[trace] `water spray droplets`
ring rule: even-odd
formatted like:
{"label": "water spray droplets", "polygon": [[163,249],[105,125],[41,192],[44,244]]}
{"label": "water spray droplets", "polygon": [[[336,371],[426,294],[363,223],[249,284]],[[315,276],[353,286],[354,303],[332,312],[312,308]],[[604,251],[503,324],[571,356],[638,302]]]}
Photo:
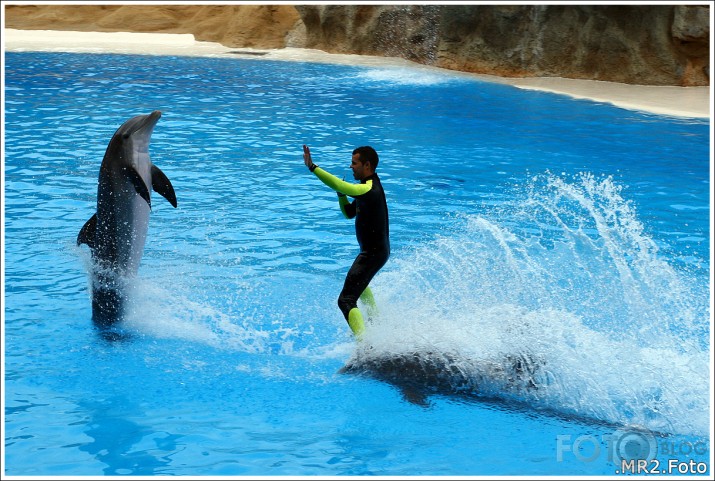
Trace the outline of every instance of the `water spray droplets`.
{"label": "water spray droplets", "polygon": [[[639,423],[655,429],[692,432],[707,428],[696,414],[707,408],[708,314],[707,280],[671,265],[667,257],[661,256],[654,238],[639,219],[635,205],[624,198],[624,189],[610,177],[597,178],[587,173],[569,178],[547,174],[534,176],[527,184],[513,189],[502,203],[486,207],[457,219],[449,232],[392,260],[390,268],[376,279],[375,291],[383,311],[369,339],[381,355],[450,353],[449,359],[480,391],[539,404],[546,408],[616,423]],[[542,363],[532,378],[538,389],[516,389],[484,366],[501,366],[516,359],[535,359]],[[700,390],[682,379],[699,379]]]}

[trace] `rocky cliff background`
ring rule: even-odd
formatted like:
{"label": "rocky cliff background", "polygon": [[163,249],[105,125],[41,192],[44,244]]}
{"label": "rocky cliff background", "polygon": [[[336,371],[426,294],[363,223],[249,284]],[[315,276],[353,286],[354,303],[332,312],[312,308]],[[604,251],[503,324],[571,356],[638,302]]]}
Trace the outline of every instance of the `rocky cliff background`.
{"label": "rocky cliff background", "polygon": [[402,57],[416,62],[449,69],[508,77],[558,77],[609,81],[647,85],[704,86],[710,85],[710,5],[312,5],[5,5],[5,27],[19,29],[172,33],[192,33],[197,41],[217,42],[232,48],[246,47],[262,49],[293,47],[318,49],[333,53]]}

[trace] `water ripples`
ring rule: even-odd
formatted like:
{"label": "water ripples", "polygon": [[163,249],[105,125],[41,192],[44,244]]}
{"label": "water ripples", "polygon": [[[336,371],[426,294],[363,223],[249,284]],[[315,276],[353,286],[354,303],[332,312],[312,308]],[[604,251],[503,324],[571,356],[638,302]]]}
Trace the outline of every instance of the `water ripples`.
{"label": "water ripples", "polygon": [[[511,349],[540,348],[550,362],[561,363],[556,387],[536,401],[549,409],[621,422],[636,419],[682,431],[701,429],[701,396],[674,373],[654,375],[620,392],[616,387],[626,372],[610,375],[607,349],[624,346],[614,340],[624,316],[635,326],[634,339],[657,333],[661,342],[637,351],[640,368],[654,357],[701,365],[696,337],[706,336],[704,295],[709,269],[709,132],[707,122],[684,122],[470,80],[418,75],[405,71],[255,60],[65,54],[6,53],[5,129],[5,321],[9,446],[18,473],[33,473],[40,442],[56,472],[123,474],[184,474],[184,466],[209,466],[212,474],[236,474],[237,453],[221,448],[222,430],[211,424],[215,412],[238,423],[264,415],[268,421],[232,435],[264,440],[264,448],[244,457],[248,473],[255,474],[268,454],[293,449],[292,436],[301,441],[303,458],[326,461],[323,450],[330,452],[338,473],[368,470],[342,451],[346,429],[365,443],[357,448],[376,457],[382,446],[372,434],[350,422],[356,412],[377,421],[368,427],[384,436],[393,422],[408,441],[424,440],[424,424],[447,440],[441,411],[427,411],[413,427],[403,406],[384,385],[334,377],[335,368],[353,349],[335,300],[357,249],[353,223],[342,218],[335,195],[304,169],[301,145],[310,144],[316,163],[350,181],[350,152],[358,145],[376,146],[391,215],[392,258],[376,279],[378,302],[385,302],[379,330],[386,353],[432,339],[430,347],[462,352],[466,364],[490,350],[488,340]],[[111,135],[128,117],[162,110],[150,147],[151,159],[171,180],[178,199],[177,210],[156,194],[129,327],[135,341],[105,346],[93,335],[87,275],[89,251],[74,244],[79,230],[95,210],[99,167]],[[638,236],[618,236],[618,226],[586,220],[581,211],[560,203],[579,182],[566,181],[547,195],[520,195],[541,192],[532,179],[548,170],[551,180],[586,173],[621,187],[619,202],[600,195],[592,212],[637,212]],[[604,377],[595,407],[583,404],[594,365]],[[103,454],[111,445],[133,455],[146,470],[134,471],[118,456]],[[344,415],[324,437],[312,433],[325,423],[312,412]],[[136,432],[137,449],[112,443],[113,432]],[[536,451],[554,440],[549,431],[526,447],[534,458],[552,455]],[[499,328],[516,328],[528,320],[536,330],[509,338]],[[300,427],[270,419],[271,411],[306,420]],[[680,422],[649,412],[648,403],[671,409]],[[188,425],[195,426],[204,451],[193,450]],[[76,466],[61,465],[57,453],[78,454]],[[687,339],[689,352],[669,348],[673,340]],[[276,425],[285,427],[279,440],[265,441]],[[306,467],[294,458],[282,457],[284,467]],[[414,455],[435,462],[433,454],[417,447]],[[452,405],[459,420],[475,413]],[[404,453],[403,472],[417,461]],[[670,317],[668,326],[654,323],[664,313]],[[466,462],[460,452],[444,464]],[[58,423],[44,429],[45,420],[55,415]],[[97,402],[78,400],[91,391]],[[618,368],[627,369],[627,358],[618,358]],[[693,400],[689,408],[677,396]]]}

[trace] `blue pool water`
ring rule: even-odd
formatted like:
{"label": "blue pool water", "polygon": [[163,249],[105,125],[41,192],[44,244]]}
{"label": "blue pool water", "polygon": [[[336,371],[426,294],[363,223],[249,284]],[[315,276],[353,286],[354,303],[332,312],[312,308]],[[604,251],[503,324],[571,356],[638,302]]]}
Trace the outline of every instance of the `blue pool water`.
{"label": "blue pool water", "polygon": [[[307,475],[615,475],[633,448],[647,450],[648,469],[678,469],[689,463],[710,475],[710,154],[708,121],[654,115],[432,71],[389,66],[358,67],[251,59],[8,52],[5,58],[4,249],[4,474],[17,476],[138,475],[206,476]],[[74,245],[79,230],[95,210],[98,169],[110,137],[126,119],[161,109],[150,147],[153,162],[171,179],[179,202],[176,210],[155,193],[147,243],[124,329],[132,336],[125,342],[105,341],[92,329],[88,248]],[[349,179],[350,151],[365,143],[377,148],[391,216],[392,258],[372,283],[379,309],[360,348],[355,345],[335,301],[357,249],[352,222],[341,217],[334,194],[304,168],[301,147],[305,142],[322,168]],[[372,358],[416,362],[424,369],[402,370],[392,377],[377,372],[338,373],[346,363]],[[529,378],[510,368],[512,359],[529,359],[537,367]]]}

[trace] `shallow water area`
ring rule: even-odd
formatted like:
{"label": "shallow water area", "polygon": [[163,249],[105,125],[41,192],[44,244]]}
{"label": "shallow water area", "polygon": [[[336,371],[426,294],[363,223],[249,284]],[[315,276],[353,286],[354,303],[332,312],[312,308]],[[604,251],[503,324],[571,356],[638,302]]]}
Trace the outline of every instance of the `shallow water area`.
{"label": "shallow water area", "polygon": [[[358,66],[236,58],[7,52],[5,95],[5,474],[15,476],[468,475],[616,475],[629,440],[664,469],[669,458],[708,464],[710,458],[709,121],[649,114],[432,71],[390,65]],[[120,340],[106,340],[92,329],[88,249],[74,245],[78,231],[95,210],[98,168],[110,137],[126,118],[162,110],[150,147],[151,159],[171,180],[179,202],[176,210],[154,193],[147,242]],[[348,179],[351,148],[367,144],[377,148],[390,211],[393,256],[372,284],[378,306],[362,344],[355,343],[335,303],[346,271],[357,252],[353,224],[341,217],[334,195],[304,168],[301,145],[309,144],[317,164]],[[378,357],[399,368],[397,377],[383,364],[368,362]],[[358,373],[338,372],[349,362],[358,362]],[[533,360],[533,369],[515,366],[513,359]]]}

